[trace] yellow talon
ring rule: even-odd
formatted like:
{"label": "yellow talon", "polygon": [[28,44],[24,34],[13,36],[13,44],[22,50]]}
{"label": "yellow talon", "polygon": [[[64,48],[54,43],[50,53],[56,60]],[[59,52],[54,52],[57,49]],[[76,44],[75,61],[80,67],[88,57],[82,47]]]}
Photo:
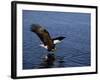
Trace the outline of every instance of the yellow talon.
{"label": "yellow talon", "polygon": [[56,48],[55,48],[51,50],[53,51],[52,52],[56,51]]}

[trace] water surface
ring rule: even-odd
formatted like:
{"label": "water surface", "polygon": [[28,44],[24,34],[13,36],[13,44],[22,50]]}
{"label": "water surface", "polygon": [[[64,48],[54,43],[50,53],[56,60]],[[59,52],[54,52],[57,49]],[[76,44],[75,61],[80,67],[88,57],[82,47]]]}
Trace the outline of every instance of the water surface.
{"label": "water surface", "polygon": [[[90,14],[88,13],[83,13],[59,12],[40,11],[39,11],[23,10],[23,69],[29,69],[44,68],[69,67],[78,67],[89,66],[91,65],[90,58],[91,54],[90,49],[90,25]],[[54,63],[48,66],[43,60],[43,57],[48,54],[49,54],[45,49],[39,46],[41,42],[37,35],[30,31],[31,24],[39,24],[43,26],[44,26],[44,28],[48,30],[48,31],[52,37],[63,36],[67,37],[61,43],[57,45],[56,44],[57,49],[54,54],[55,54],[56,60],[53,62]]]}

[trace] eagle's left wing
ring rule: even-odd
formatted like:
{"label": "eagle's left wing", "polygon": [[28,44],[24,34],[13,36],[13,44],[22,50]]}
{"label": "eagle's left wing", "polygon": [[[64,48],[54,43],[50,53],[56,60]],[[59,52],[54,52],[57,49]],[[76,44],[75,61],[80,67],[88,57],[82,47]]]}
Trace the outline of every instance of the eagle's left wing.
{"label": "eagle's left wing", "polygon": [[38,24],[32,24],[31,31],[37,34],[40,39],[43,43],[43,44],[47,46],[49,52],[50,51],[53,49],[54,45],[50,35],[48,31]]}

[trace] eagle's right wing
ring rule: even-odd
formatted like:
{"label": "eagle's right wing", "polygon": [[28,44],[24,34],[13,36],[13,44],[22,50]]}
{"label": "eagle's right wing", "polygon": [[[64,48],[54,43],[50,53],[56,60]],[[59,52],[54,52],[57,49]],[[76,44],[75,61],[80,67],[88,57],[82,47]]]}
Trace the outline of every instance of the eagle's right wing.
{"label": "eagle's right wing", "polygon": [[52,39],[54,44],[60,43],[65,37],[61,36],[57,37]]}

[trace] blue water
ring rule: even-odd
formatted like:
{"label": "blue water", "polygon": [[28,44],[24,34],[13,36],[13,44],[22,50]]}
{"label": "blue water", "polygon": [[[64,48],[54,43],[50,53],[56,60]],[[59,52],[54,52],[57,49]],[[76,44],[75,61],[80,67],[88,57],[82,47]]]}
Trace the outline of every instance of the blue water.
{"label": "blue water", "polygon": [[56,45],[57,50],[55,52],[56,59],[51,67],[51,68],[65,67],[77,67],[90,66],[91,64],[90,60],[91,56],[90,45],[91,47],[90,40],[90,21],[91,15],[89,13],[85,13],[63,12],[55,12],[43,11],[39,11],[23,10],[23,69],[33,69],[40,68],[46,65],[41,65],[43,62],[43,57],[49,53],[43,48],[39,46],[41,42],[37,35],[30,31],[31,24],[39,24],[43,26],[44,26],[44,28],[48,30],[48,31],[52,37],[62,36],[66,37],[60,44]]}

